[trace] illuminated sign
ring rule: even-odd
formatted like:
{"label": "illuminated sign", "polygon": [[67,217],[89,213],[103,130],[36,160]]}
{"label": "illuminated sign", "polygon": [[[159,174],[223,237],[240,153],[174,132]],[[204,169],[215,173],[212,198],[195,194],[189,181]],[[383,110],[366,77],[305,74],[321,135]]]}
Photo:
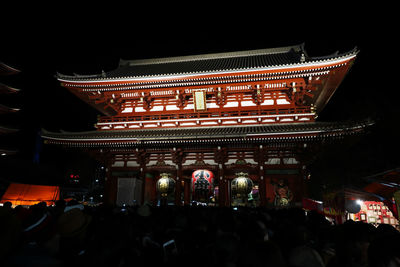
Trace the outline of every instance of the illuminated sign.
{"label": "illuminated sign", "polygon": [[193,92],[194,106],[195,111],[205,111],[206,109],[206,95],[205,91],[202,91],[198,90],[200,91],[195,91]]}

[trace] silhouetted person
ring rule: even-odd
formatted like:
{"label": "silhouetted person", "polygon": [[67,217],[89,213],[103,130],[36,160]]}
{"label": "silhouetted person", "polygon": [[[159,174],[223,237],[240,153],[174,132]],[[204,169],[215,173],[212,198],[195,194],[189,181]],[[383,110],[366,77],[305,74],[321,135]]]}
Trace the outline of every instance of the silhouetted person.
{"label": "silhouetted person", "polygon": [[8,201],[3,203],[3,208],[6,209],[11,210],[12,208],[12,202]]}
{"label": "silhouetted person", "polygon": [[371,243],[368,248],[368,259],[370,267],[395,267],[400,266],[400,234],[392,225],[382,224],[377,227],[375,237]]}

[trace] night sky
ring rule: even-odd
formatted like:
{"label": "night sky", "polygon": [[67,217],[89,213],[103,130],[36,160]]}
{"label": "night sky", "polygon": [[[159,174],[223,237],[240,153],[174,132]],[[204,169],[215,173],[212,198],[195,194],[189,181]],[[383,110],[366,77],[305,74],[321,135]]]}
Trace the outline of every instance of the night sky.
{"label": "night sky", "polygon": [[[47,31],[36,35],[21,34],[14,38],[9,35],[0,52],[0,60],[22,71],[19,75],[1,78],[1,82],[22,90],[19,96],[14,99],[6,98],[0,103],[23,109],[10,120],[3,118],[3,122],[21,129],[17,146],[21,150],[20,157],[25,162],[32,162],[36,147],[36,133],[42,128],[53,131],[76,131],[93,130],[98,112],[63,88],[55,78],[57,72],[64,74],[94,74],[115,69],[120,59],[152,58],[256,49],[293,45],[304,42],[309,56],[322,56],[331,54],[336,51],[345,52],[357,47],[360,51],[355,63],[347,76],[319,117],[319,121],[336,121],[374,119],[376,124],[367,136],[359,139],[356,144],[322,157],[313,167],[317,176],[326,177],[326,172],[337,174],[344,171],[346,177],[368,174],[393,167],[400,166],[399,157],[392,154],[400,149],[397,128],[399,114],[396,76],[389,65],[393,59],[392,55],[396,44],[381,34],[373,36],[368,35],[344,37],[339,34],[326,35],[322,38],[273,38],[266,35],[256,38],[253,32],[217,33],[200,32],[188,35],[173,33],[139,35],[131,32],[129,37],[93,34],[74,36],[73,31],[50,37]],[[42,147],[40,164],[29,170],[38,170],[39,174],[32,174],[36,179],[41,175],[51,177],[51,171],[60,175],[68,169],[69,161],[73,161],[70,153]],[[38,182],[47,182],[49,178]]]}

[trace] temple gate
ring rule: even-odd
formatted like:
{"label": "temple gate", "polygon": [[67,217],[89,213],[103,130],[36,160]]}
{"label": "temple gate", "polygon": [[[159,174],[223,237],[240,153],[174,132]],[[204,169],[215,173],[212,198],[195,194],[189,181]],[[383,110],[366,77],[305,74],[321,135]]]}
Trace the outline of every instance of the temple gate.
{"label": "temple gate", "polygon": [[[325,122],[315,121],[318,115],[348,72],[357,55],[357,50],[321,57],[309,57],[303,45],[246,51],[153,59],[121,60],[118,69],[96,75],[70,75],[57,74],[58,79],[64,87],[102,113],[96,125],[97,130],[87,132],[61,133],[41,131],[46,143],[85,149],[105,164],[107,172],[106,183],[106,200],[111,203],[120,202],[124,189],[120,190],[121,178],[135,179],[134,191],[139,201],[159,202],[161,193],[157,191],[157,182],[165,172],[174,181],[174,191],[168,193],[168,201],[180,205],[189,205],[193,199],[192,174],[197,170],[207,170],[213,173],[213,184],[209,198],[201,200],[210,205],[228,206],[235,205],[300,205],[302,199],[307,193],[305,182],[309,174],[306,166],[311,163],[321,142],[331,141],[361,132],[372,123],[368,122]],[[246,197],[232,191],[232,183],[240,173],[250,180],[234,181],[234,188],[251,187]]]}

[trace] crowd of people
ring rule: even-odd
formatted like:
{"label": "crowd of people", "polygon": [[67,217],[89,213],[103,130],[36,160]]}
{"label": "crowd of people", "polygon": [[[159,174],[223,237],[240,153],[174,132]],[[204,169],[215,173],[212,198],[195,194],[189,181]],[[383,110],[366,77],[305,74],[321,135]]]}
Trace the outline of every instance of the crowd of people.
{"label": "crowd of people", "polygon": [[136,266],[249,267],[285,266],[290,267],[305,266],[309,267],[364,266],[400,266],[400,233],[390,225],[381,225],[377,227],[361,222],[348,221],[340,225],[333,225],[321,215],[312,211],[306,213],[300,208],[281,209],[247,208],[189,207],[153,207],[147,204],[133,207],[115,207],[104,205],[93,207],[85,206],[73,200],[68,202],[61,200],[54,206],[47,207],[45,202],[33,205],[28,208],[20,206],[13,208],[7,202],[0,210],[0,254],[2,266]]}

